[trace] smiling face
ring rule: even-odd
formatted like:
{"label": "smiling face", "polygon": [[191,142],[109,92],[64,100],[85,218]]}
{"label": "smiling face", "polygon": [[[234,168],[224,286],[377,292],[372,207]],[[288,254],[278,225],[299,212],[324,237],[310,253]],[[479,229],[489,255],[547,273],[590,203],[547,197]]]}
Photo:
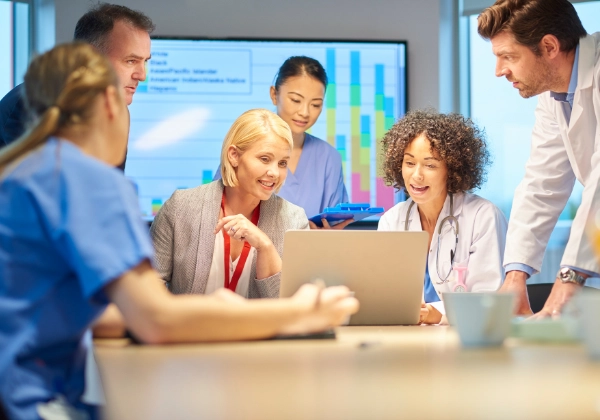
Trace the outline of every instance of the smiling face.
{"label": "smiling face", "polygon": [[447,183],[448,171],[447,166],[436,151],[432,151],[430,142],[425,135],[421,134],[413,140],[405,149],[402,167],[402,174],[406,189],[410,196],[416,204],[437,203],[444,203],[447,193]]}
{"label": "smiling face", "polygon": [[277,113],[289,126],[294,136],[300,135],[313,126],[322,111],[325,92],[325,87],[319,80],[307,75],[302,75],[298,76],[290,77],[277,90],[273,87],[271,87],[270,95],[273,103],[277,108]]}
{"label": "smiling face", "polygon": [[496,77],[504,77],[513,84],[513,87],[519,90],[519,94],[524,98],[528,98],[542,93],[551,89],[551,86],[557,85],[557,76],[552,67],[543,56],[538,56],[526,46],[516,42],[513,35],[507,32],[501,32],[491,39],[493,51],[497,58],[496,67]]}
{"label": "smiling face", "polygon": [[106,43],[106,55],[113,65],[125,94],[125,100],[128,106],[132,103],[133,97],[139,82],[146,80],[146,64],[150,57],[150,36],[146,31],[136,28],[122,21],[117,21],[107,38]]}
{"label": "smiling face", "polygon": [[291,150],[288,143],[274,134],[269,134],[257,141],[249,148],[245,152],[240,152],[236,146],[230,146],[228,150],[228,158],[235,171],[238,180],[238,184],[235,188],[239,189],[243,192],[261,200],[268,200],[274,192],[277,192],[284,182],[287,175],[287,163],[290,158]]}

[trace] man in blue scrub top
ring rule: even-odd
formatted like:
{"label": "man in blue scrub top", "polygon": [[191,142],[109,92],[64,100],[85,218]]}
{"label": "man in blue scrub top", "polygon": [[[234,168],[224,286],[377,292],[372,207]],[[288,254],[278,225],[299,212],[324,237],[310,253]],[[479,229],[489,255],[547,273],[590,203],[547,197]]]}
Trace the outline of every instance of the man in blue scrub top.
{"label": "man in blue scrub top", "polygon": [[[115,69],[125,93],[126,103],[130,105],[139,82],[145,80],[146,76],[145,64],[150,59],[150,34],[154,29],[154,25],[150,18],[139,12],[130,9],[124,6],[102,3],[89,10],[80,18],[76,25],[73,39],[88,42],[108,57]],[[23,84],[20,84],[4,96],[0,102],[0,148],[14,141],[24,133],[28,120],[21,92]],[[125,161],[118,167],[124,171]]]}
{"label": "man in blue scrub top", "polygon": [[565,304],[589,277],[599,277],[600,267],[584,230],[593,208],[593,203],[600,199],[600,140],[597,117],[600,111],[600,32],[588,36],[572,4],[566,0],[547,0],[511,1],[499,0],[478,17],[478,31],[483,38],[491,40],[492,49],[497,58],[496,76],[507,78],[525,99],[539,94],[535,125],[533,129],[531,153],[523,180],[516,190],[509,222],[504,264],[507,275],[501,291],[517,292],[518,300],[517,313],[523,315],[531,314],[526,287],[527,278],[540,270],[546,245],[558,218],[571,194],[576,178],[584,187],[582,201],[572,225],[569,239],[553,289],[544,307],[537,317],[558,316]]}

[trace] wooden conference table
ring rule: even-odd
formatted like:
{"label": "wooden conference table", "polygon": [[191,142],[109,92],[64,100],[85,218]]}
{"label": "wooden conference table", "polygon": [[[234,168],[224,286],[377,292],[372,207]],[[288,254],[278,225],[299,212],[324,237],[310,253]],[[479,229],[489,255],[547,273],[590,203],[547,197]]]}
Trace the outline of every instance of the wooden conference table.
{"label": "wooden conference table", "polygon": [[529,419],[600,419],[600,363],[589,359],[582,344],[538,344],[509,339],[503,348],[467,350],[461,349],[455,331],[448,327],[395,327],[339,327],[337,340],[311,340],[265,341],[223,344],[160,346],[123,345],[124,341],[97,341],[95,355],[99,366],[107,402],[106,419],[170,419]]}

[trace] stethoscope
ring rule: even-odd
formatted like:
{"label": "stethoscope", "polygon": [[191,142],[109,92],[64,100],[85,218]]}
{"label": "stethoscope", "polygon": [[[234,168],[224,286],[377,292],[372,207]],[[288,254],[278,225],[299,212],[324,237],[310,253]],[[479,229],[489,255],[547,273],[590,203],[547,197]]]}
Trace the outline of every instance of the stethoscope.
{"label": "stethoscope", "polygon": [[[440,280],[435,283],[441,285],[449,282],[449,277],[452,271],[456,247],[458,245],[459,223],[453,212],[453,195],[449,193],[450,203],[450,215],[445,217],[441,222],[438,229],[438,237],[436,257],[436,271]],[[450,268],[444,276],[440,274],[440,260],[439,256],[441,247],[441,234],[445,223],[448,223],[454,231],[455,239],[454,250],[450,250]],[[466,285],[464,282],[464,271],[466,271],[466,267],[459,267],[455,267],[458,274],[457,283],[453,289],[456,292],[463,292],[467,290]],[[409,215],[415,203],[413,200],[410,204],[406,213],[405,224],[404,230],[409,231]]]}

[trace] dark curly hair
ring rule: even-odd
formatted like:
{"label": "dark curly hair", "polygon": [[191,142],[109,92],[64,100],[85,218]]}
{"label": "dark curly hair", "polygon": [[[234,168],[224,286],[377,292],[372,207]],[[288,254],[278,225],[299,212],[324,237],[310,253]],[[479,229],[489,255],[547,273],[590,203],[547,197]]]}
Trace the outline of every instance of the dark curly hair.
{"label": "dark curly hair", "polygon": [[491,162],[485,139],[485,133],[477,128],[471,120],[459,114],[441,114],[431,110],[418,110],[407,113],[402,119],[397,121],[382,139],[384,181],[397,189],[406,188],[402,175],[402,166],[404,158],[405,150],[414,139],[423,134],[430,142],[432,151],[436,151],[447,166],[448,170],[447,189],[448,193],[466,192],[481,187],[486,180],[486,168]]}

